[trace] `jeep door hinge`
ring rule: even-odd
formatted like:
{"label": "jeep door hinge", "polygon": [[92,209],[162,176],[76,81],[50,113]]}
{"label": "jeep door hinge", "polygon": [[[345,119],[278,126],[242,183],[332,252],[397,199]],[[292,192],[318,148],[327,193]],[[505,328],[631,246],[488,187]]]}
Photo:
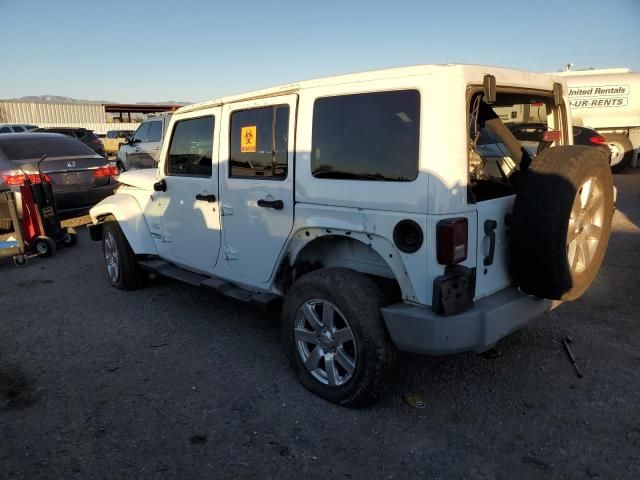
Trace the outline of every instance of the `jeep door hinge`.
{"label": "jeep door hinge", "polygon": [[238,254],[237,250],[227,246],[226,248],[225,246],[225,259],[228,261],[238,260]]}
{"label": "jeep door hinge", "polygon": [[233,206],[230,205],[225,203],[222,203],[221,208],[221,214],[222,216],[226,216],[233,215]]}

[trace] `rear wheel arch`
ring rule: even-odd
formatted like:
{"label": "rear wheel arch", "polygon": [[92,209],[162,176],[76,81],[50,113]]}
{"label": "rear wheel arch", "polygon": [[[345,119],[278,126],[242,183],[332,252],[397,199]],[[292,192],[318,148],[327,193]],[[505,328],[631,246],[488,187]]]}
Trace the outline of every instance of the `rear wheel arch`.
{"label": "rear wheel arch", "polygon": [[413,286],[407,274],[399,252],[393,244],[383,237],[360,232],[351,232],[333,229],[313,228],[305,228],[295,233],[285,250],[276,281],[284,291],[297,280],[309,272],[322,268],[344,267],[371,277],[376,283],[385,284],[392,290],[399,292],[397,296],[403,299],[415,300],[416,296]]}

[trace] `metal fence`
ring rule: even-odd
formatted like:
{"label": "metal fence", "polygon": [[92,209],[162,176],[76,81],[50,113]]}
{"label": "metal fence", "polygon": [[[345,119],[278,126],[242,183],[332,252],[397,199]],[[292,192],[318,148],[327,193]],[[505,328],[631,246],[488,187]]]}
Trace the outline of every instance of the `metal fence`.
{"label": "metal fence", "polygon": [[55,103],[33,102],[0,101],[0,123],[16,123],[33,124],[43,128],[54,127],[74,127],[90,129],[99,134],[105,134],[110,130],[134,130],[139,126],[139,122],[115,123],[107,122],[107,116],[103,105],[99,104],[77,103]]}

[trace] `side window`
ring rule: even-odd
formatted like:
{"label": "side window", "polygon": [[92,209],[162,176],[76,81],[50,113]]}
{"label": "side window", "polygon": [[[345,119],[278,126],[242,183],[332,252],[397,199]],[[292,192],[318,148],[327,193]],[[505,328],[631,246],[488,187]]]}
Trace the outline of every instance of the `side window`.
{"label": "side window", "polygon": [[23,127],[17,126],[13,126],[13,131],[17,133],[18,132],[23,132],[25,131]]}
{"label": "side window", "polygon": [[133,138],[133,142],[136,143],[141,143],[146,141],[147,134],[149,127],[149,123],[143,123],[136,131]]}
{"label": "side window", "polygon": [[11,129],[10,128],[5,126],[6,127],[1,127],[0,129],[0,133],[11,133]]}
{"label": "side window", "polygon": [[149,123],[149,130],[147,134],[146,142],[157,142],[161,141],[162,137],[162,121],[153,121]]}
{"label": "side window", "polygon": [[287,178],[288,156],[289,106],[271,106],[267,107],[249,110],[238,111],[231,113],[229,176],[235,178],[252,178],[259,177],[274,180],[283,180]]}
{"label": "side window", "polygon": [[212,161],[214,126],[215,121],[213,116],[183,120],[176,122],[174,126],[169,150],[167,174],[182,176],[202,176],[210,177],[212,173]]}
{"label": "side window", "polygon": [[319,178],[379,181],[399,181],[408,182],[416,179],[419,171],[419,145],[420,93],[414,89],[403,91],[381,92],[330,97],[317,99],[314,104],[313,114],[311,166],[313,176]]}

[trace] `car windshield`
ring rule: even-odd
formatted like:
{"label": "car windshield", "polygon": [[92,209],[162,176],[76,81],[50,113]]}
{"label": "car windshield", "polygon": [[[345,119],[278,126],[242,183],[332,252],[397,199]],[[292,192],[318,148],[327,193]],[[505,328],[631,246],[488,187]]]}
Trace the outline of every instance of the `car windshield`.
{"label": "car windshield", "polygon": [[38,135],[31,135],[31,138],[26,135],[15,138],[0,138],[0,148],[8,159],[13,161],[18,160],[37,159],[45,155],[52,157],[81,156],[95,155],[95,152],[77,140],[66,136],[55,136],[45,137]]}

